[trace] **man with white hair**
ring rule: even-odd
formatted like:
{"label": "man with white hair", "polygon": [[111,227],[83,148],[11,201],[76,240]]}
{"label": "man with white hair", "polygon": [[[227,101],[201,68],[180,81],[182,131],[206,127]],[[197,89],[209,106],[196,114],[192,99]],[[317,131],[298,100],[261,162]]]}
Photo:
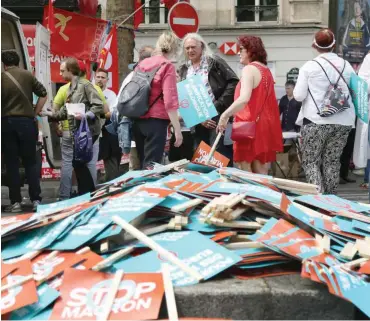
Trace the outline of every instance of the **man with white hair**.
{"label": "man with white hair", "polygon": [[[201,75],[208,92],[220,116],[234,101],[234,92],[239,80],[236,74],[224,60],[214,54],[200,35],[195,33],[190,33],[183,39],[183,48],[185,59],[185,64],[181,65],[179,69],[179,77],[183,80],[194,75]],[[195,140],[198,145],[202,140],[209,145],[212,145],[216,137],[216,129],[219,117],[218,115],[211,120],[206,121],[199,125],[195,126]],[[233,153],[232,142],[229,137],[232,132],[226,132],[224,139],[220,140],[216,150],[223,155],[230,159],[229,167],[233,165]]]}

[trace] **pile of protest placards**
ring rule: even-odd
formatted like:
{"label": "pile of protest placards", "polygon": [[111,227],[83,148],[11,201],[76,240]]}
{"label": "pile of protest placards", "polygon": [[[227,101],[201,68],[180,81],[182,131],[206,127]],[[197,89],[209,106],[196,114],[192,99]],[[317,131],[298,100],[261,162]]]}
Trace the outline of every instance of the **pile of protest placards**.
{"label": "pile of protest placards", "polygon": [[156,166],[151,170],[130,172],[100,187],[96,192],[60,202],[39,206],[37,213],[2,218],[1,311],[3,319],[18,320],[85,320],[89,319],[112,320],[142,320],[157,319],[162,304],[166,303],[169,319],[177,319],[177,313],[173,287],[191,285],[211,280],[216,276],[244,279],[296,273],[327,286],[329,292],[350,301],[366,314],[370,315],[369,295],[370,289],[370,206],[345,200],[333,195],[321,195],[313,185],[244,172],[234,168],[216,168],[208,166],[181,161],[165,166]]}

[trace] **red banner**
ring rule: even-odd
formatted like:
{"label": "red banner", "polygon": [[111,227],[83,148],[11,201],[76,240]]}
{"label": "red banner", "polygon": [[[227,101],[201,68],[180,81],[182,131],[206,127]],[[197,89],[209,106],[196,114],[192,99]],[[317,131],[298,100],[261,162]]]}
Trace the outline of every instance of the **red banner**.
{"label": "red banner", "polygon": [[[60,9],[54,8],[54,19],[56,31],[51,36],[51,51],[59,55],[71,56],[82,60],[93,61],[97,61],[99,54],[99,47],[107,25],[107,21],[89,17]],[[48,18],[48,6],[44,6],[44,14],[43,25],[46,26]]]}
{"label": "red banner", "polygon": [[103,68],[107,70],[109,74],[109,81],[107,87],[113,91],[118,95],[119,85],[118,62],[118,57],[117,34],[117,28],[115,24],[111,29],[111,30],[106,39],[105,44],[99,55],[98,61],[99,67]]}
{"label": "red banner", "polygon": [[98,0],[79,0],[79,3],[80,13],[84,15],[92,16],[96,16],[98,7]]}
{"label": "red banner", "polygon": [[[31,63],[32,66],[35,67],[35,43],[36,25],[22,25],[22,27],[26,40],[29,55]],[[55,83],[66,83],[60,75],[60,63],[66,58],[68,57],[64,56],[61,56],[53,54],[51,54],[50,69],[51,67],[51,81]]]}

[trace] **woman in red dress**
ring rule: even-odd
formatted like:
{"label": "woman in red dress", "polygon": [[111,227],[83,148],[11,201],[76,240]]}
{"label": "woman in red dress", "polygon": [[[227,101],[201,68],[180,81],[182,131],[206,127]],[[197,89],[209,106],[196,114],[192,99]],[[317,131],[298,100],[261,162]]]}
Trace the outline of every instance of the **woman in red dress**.
{"label": "woman in red dress", "polygon": [[245,66],[243,69],[241,79],[236,89],[234,103],[221,115],[218,126],[218,131],[223,132],[226,128],[228,119],[234,115],[234,122],[256,122],[255,137],[239,139],[235,141],[233,146],[234,152],[234,161],[240,169],[261,174],[268,174],[269,163],[276,160],[276,153],[283,151],[283,143],[282,132],[280,123],[279,110],[274,89],[274,80],[267,65],[267,55],[262,41],[259,37],[251,36],[243,36],[238,39],[240,46],[240,62]]}

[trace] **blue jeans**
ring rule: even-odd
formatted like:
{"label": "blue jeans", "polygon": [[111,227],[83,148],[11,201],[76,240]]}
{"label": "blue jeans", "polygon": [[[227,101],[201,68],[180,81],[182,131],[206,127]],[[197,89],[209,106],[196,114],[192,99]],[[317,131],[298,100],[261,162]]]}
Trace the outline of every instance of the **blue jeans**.
{"label": "blue jeans", "polygon": [[369,183],[370,177],[369,178],[370,174],[370,159],[368,159],[367,162],[367,166],[365,170],[364,181],[365,183]]}
{"label": "blue jeans", "polygon": [[[62,160],[61,175],[59,197],[62,199],[69,199],[71,194],[72,186],[72,174],[73,168],[72,164],[73,158],[73,152],[72,137],[62,137],[62,144],[61,148],[62,154]],[[99,139],[93,144],[93,158],[87,165],[95,185],[97,184],[97,170],[96,165],[98,160],[99,150]]]}

